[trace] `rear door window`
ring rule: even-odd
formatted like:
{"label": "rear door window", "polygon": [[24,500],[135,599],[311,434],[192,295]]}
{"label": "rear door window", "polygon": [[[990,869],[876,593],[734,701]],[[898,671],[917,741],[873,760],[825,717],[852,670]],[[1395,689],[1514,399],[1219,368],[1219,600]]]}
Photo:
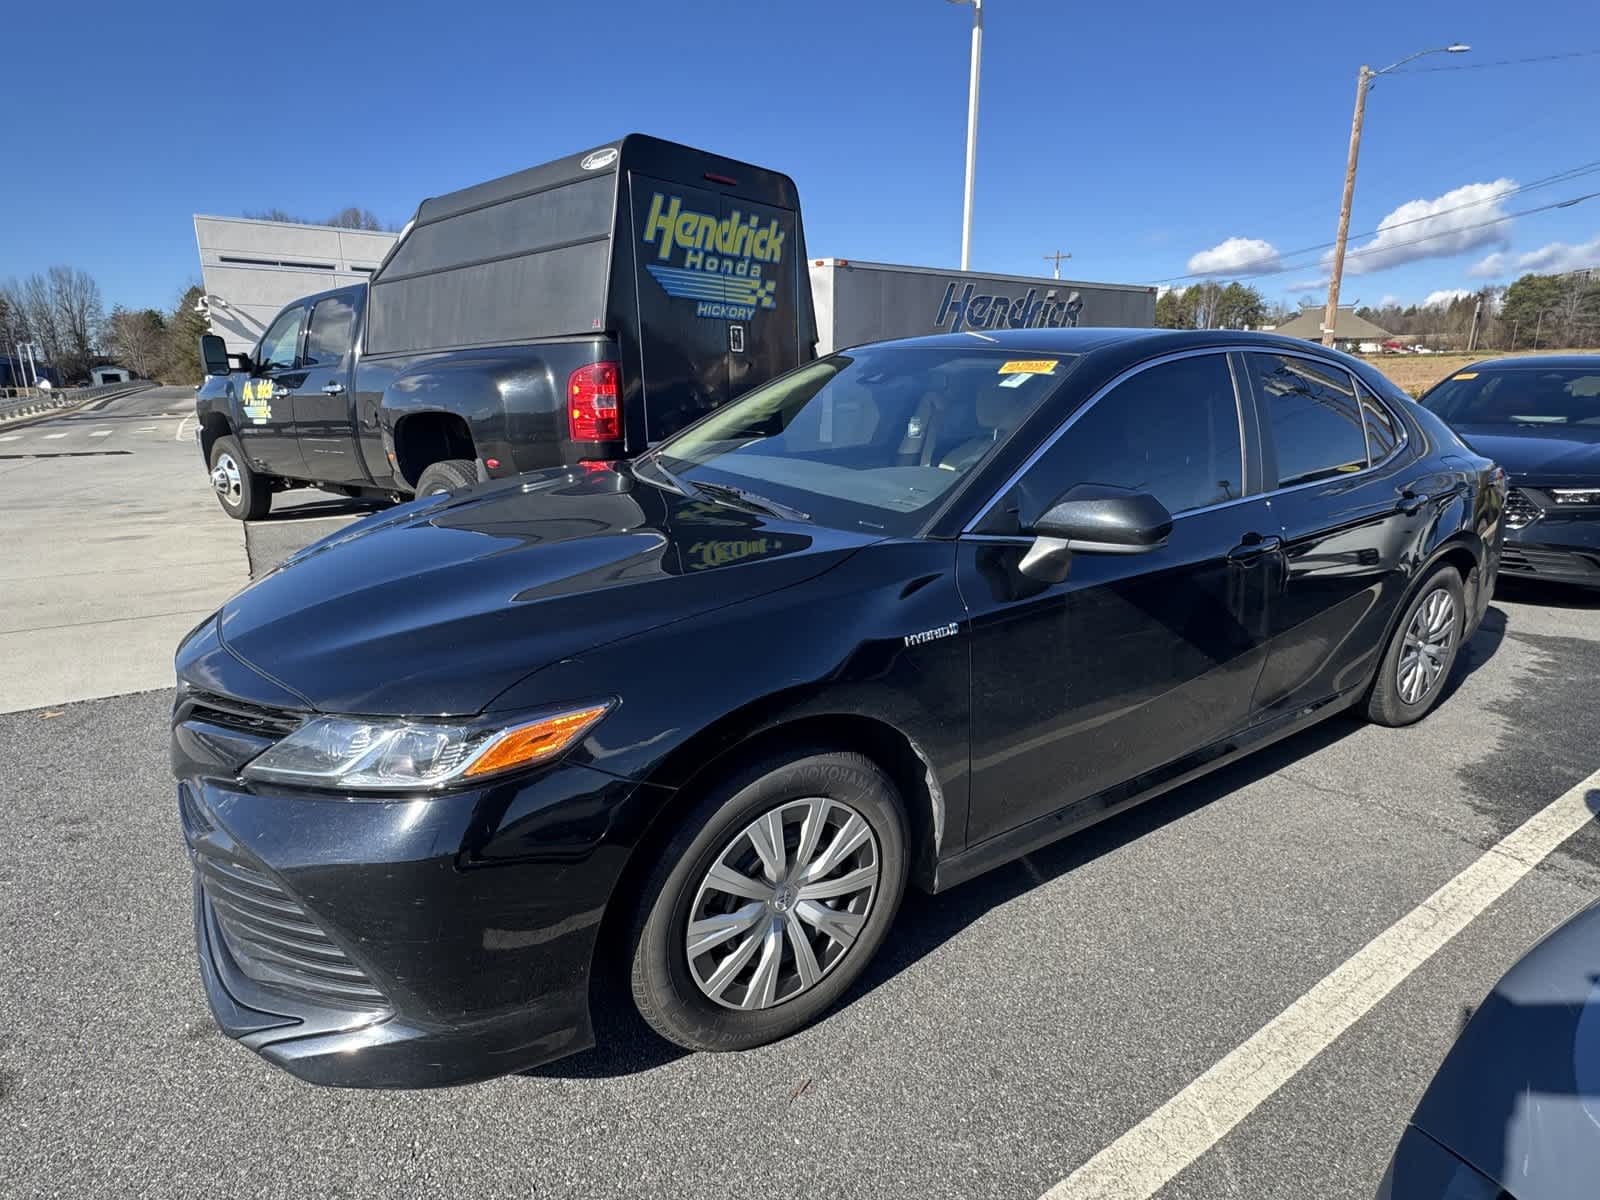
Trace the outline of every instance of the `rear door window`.
{"label": "rear door window", "polygon": [[1402,439],[1397,419],[1366,387],[1358,382],[1357,386],[1365,424],[1369,457],[1372,463],[1380,462],[1392,454]]}
{"label": "rear door window", "polygon": [[342,362],[351,344],[355,313],[354,307],[348,297],[334,296],[319,301],[313,309],[307,338],[304,366],[332,366]]}
{"label": "rear door window", "polygon": [[1364,421],[1350,374],[1333,366],[1292,355],[1253,353],[1245,355],[1250,380],[1264,421],[1270,429],[1277,460],[1277,487],[1289,487],[1338,477],[1365,469],[1369,464]]}

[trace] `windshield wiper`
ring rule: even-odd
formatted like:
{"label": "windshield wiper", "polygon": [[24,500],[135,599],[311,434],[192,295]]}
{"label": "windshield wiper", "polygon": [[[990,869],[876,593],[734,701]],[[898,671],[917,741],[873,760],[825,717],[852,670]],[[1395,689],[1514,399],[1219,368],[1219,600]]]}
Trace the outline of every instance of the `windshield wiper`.
{"label": "windshield wiper", "polygon": [[701,481],[693,485],[699,491],[720,499],[743,505],[785,519],[799,521],[811,521],[809,514],[762,496],[730,485]]}
{"label": "windshield wiper", "polygon": [[671,489],[686,498],[695,498],[699,493],[699,486],[690,484],[670,471],[661,463],[659,454],[653,453],[633,461],[631,468],[636,476],[640,466],[649,466],[661,475]]}

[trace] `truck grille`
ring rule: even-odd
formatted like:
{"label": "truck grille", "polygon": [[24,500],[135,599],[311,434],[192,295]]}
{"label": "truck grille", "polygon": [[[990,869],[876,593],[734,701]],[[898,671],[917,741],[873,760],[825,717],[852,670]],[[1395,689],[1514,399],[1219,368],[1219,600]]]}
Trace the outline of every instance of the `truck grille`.
{"label": "truck grille", "polygon": [[1600,581],[1600,563],[1590,557],[1574,552],[1507,543],[1502,552],[1501,569],[1508,572],[1568,576],[1591,576]]}
{"label": "truck grille", "polygon": [[1531,524],[1542,515],[1542,510],[1521,489],[1511,488],[1508,493],[1504,511],[1506,524],[1509,529],[1521,529]]}
{"label": "truck grille", "polygon": [[244,974],[262,985],[288,990],[337,1007],[370,1009],[386,1007],[386,997],[287,891],[267,875],[234,859],[224,859],[197,847],[194,860],[206,899],[214,912],[226,946]]}

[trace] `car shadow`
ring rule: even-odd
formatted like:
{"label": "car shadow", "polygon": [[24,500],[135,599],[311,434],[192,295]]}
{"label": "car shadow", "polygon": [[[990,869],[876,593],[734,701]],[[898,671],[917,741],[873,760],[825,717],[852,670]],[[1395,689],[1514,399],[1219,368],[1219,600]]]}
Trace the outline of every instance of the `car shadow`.
{"label": "car shadow", "polygon": [[1527,578],[1513,577],[1502,574],[1497,579],[1495,598],[1511,602],[1553,608],[1583,611],[1600,609],[1600,588],[1590,588],[1579,585],[1558,583]]}
{"label": "car shadow", "polygon": [[360,517],[392,506],[386,501],[360,498],[330,497],[274,509],[251,524],[273,524],[334,517]]}
{"label": "car shadow", "polygon": [[[934,952],[991,910],[1053,881],[1346,738],[1366,724],[1354,709],[1337,715],[1209,774],[935,896],[909,889],[887,940],[862,976],[841,999],[837,1008],[846,1008]],[[596,1044],[592,1049],[524,1072],[528,1076],[550,1078],[607,1078],[644,1072],[681,1058],[688,1052],[660,1038],[639,1017],[625,988],[597,985],[593,997]],[[1497,652],[1508,626],[1505,612],[1491,605],[1477,633],[1457,657],[1440,704]]]}

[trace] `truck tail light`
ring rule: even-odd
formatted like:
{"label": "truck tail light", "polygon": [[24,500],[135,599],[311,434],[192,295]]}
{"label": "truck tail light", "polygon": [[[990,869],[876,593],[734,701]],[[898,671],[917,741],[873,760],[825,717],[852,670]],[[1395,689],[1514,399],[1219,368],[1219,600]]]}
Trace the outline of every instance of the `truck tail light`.
{"label": "truck tail light", "polygon": [[616,441],[622,438],[619,363],[601,362],[583,366],[572,372],[567,382],[567,403],[570,437],[576,441]]}

